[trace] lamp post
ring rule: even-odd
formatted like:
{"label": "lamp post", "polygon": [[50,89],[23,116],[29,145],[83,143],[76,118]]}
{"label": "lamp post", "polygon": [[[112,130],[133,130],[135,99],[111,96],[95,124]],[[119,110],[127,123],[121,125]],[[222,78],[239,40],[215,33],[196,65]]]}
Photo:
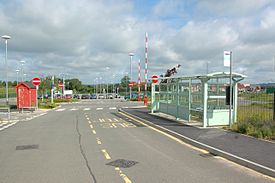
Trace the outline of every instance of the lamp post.
{"label": "lamp post", "polygon": [[96,92],[95,92],[97,96],[98,90],[98,78],[96,78]]}
{"label": "lamp post", "polygon": [[[125,96],[126,94],[125,98],[127,101],[127,93],[128,91],[127,90],[128,84],[126,79],[126,93]],[[127,79],[128,73],[128,72],[125,73],[126,75],[125,79],[126,77]]]}
{"label": "lamp post", "polygon": [[[107,87],[106,98],[108,98],[108,80],[106,80]],[[105,68],[108,73],[108,70],[111,68],[107,67]],[[106,78],[107,78],[107,77],[106,76]]]}
{"label": "lamp post", "polygon": [[2,38],[3,39],[5,40],[6,50],[5,59],[6,73],[6,102],[7,106],[9,104],[8,91],[8,71],[7,56],[7,51],[8,43],[8,39],[11,39],[11,37],[7,35],[3,35]]}
{"label": "lamp post", "polygon": [[17,76],[16,80],[17,82],[17,86],[18,84],[18,75],[20,71],[18,68],[16,71]]}
{"label": "lamp post", "polygon": [[24,75],[23,79],[26,80],[27,78],[26,79],[27,75],[26,73],[22,74]]}
{"label": "lamp post", "polygon": [[23,77],[24,73],[23,72],[23,68],[25,61],[23,60],[20,61],[21,65],[21,82],[23,82]]}
{"label": "lamp post", "polygon": [[99,83],[100,87],[99,85],[100,88],[100,95],[102,90],[101,89],[102,89],[101,86],[102,78],[101,76],[99,79]]}
{"label": "lamp post", "polygon": [[116,75],[114,73],[113,76],[113,80],[112,85],[113,83],[112,89],[112,93],[115,93],[114,86],[115,79]]}
{"label": "lamp post", "polygon": [[[134,53],[129,53],[130,59],[130,83],[132,79],[132,58],[134,55]],[[130,87],[130,98],[131,100],[132,91],[132,87]]]}

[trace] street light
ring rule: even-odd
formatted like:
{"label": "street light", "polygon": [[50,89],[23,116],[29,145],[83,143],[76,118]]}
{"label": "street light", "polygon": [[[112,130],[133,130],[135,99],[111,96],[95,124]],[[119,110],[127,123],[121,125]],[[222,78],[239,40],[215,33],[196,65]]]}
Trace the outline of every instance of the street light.
{"label": "street light", "polygon": [[[106,95],[107,93],[106,98],[108,98],[108,80],[106,80],[107,86],[107,90]],[[105,68],[108,73],[108,70],[111,68],[107,67]],[[106,78],[107,78],[107,77],[106,76]]]}
{"label": "street light", "polygon": [[27,75],[26,73],[22,74],[24,75],[23,79],[24,79],[25,82],[27,78],[26,79]]}
{"label": "street light", "polygon": [[[129,53],[130,59],[130,82],[132,79],[132,58],[134,55],[134,53]],[[132,87],[130,87],[130,98],[131,100]]]}
{"label": "street light", "polygon": [[8,93],[8,70],[7,57],[7,53],[8,39],[11,39],[11,37],[7,35],[3,35],[2,38],[3,39],[5,40],[6,48],[5,60],[6,72],[6,104],[8,105],[9,104]]}
{"label": "street light", "polygon": [[16,71],[17,77],[16,82],[17,80],[17,86],[18,84],[18,75],[20,71],[18,68]]}
{"label": "street light", "polygon": [[23,71],[23,67],[25,63],[25,61],[23,60],[20,61],[21,65],[21,82],[23,82],[23,75],[24,75]]}
{"label": "street light", "polygon": [[114,84],[115,80],[114,82],[116,76],[117,75],[113,74],[113,83],[112,81],[113,86],[112,93],[116,93],[114,89]]}
{"label": "street light", "polygon": [[99,79],[100,91],[100,95],[101,93],[101,88],[102,90],[101,86],[102,78],[101,76]]}

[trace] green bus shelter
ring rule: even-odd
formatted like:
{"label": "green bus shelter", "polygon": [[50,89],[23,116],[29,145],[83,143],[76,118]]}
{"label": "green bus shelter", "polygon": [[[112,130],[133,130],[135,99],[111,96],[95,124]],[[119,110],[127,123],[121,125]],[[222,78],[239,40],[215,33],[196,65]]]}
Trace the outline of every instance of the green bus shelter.
{"label": "green bus shelter", "polygon": [[[227,72],[216,72],[205,75],[195,76],[190,76],[159,78],[158,82],[152,84],[151,101],[152,99],[151,113],[162,113],[173,116],[177,119],[181,119],[189,123],[196,122],[200,122],[202,127],[206,127],[224,125],[229,125],[229,106],[226,102],[226,90],[229,86],[230,80],[230,74]],[[236,73],[232,73],[232,106],[231,110],[233,123],[237,121],[237,111],[238,83],[247,76]]]}

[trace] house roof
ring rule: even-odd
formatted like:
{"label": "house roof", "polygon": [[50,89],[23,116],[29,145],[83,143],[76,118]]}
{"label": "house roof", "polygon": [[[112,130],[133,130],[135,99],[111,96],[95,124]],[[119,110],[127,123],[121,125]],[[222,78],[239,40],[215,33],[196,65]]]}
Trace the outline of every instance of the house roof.
{"label": "house roof", "polygon": [[32,88],[33,89],[34,88],[35,90],[36,86],[31,83],[33,82],[21,82],[15,87],[17,88],[22,85],[30,89]]}

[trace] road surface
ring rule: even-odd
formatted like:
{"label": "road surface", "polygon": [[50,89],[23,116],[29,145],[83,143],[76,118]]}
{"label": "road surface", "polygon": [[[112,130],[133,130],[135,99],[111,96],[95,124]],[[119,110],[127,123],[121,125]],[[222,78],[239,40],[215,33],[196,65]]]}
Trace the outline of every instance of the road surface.
{"label": "road surface", "polygon": [[250,183],[255,183],[274,182],[274,180],[258,173],[235,164],[219,157],[210,155],[187,144],[179,143],[176,139],[138,123],[118,112],[119,107],[125,106],[140,105],[135,103],[123,102],[115,100],[92,100],[75,104],[68,104],[47,113],[47,114],[29,121],[20,122],[15,125],[0,132],[0,183],[52,183],[56,182],[61,183],[96,183],[162,183],[181,183],[185,182],[192,183],[213,183],[217,182],[229,183],[233,182]]}

